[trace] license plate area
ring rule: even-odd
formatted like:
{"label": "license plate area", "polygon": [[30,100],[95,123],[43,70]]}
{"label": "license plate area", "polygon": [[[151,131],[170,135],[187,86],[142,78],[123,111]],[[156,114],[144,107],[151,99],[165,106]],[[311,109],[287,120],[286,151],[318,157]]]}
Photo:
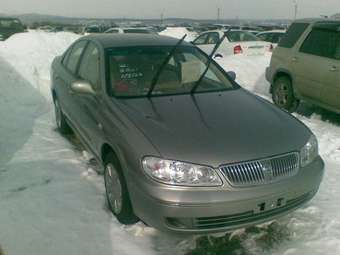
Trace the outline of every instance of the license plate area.
{"label": "license plate area", "polygon": [[286,200],[284,197],[280,197],[278,198],[268,199],[268,200],[258,203],[255,209],[254,210],[255,214],[277,209],[285,206],[286,204]]}

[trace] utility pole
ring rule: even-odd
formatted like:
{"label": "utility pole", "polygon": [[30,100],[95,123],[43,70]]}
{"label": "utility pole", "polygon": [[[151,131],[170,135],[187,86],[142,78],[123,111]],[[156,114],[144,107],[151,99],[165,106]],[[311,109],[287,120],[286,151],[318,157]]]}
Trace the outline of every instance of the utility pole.
{"label": "utility pole", "polygon": [[297,0],[293,0],[294,6],[294,20],[298,19],[297,18],[298,10],[298,5]]}
{"label": "utility pole", "polygon": [[160,17],[161,19],[161,25],[163,25],[164,19],[164,13],[162,12]]}
{"label": "utility pole", "polygon": [[221,15],[221,10],[219,6],[217,9],[217,23],[221,22],[220,21]]}

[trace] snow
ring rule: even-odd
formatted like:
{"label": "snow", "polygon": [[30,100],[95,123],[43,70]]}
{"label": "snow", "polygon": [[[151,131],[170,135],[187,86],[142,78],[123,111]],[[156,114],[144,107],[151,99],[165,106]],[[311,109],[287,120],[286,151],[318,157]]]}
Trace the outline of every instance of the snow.
{"label": "snow", "polygon": [[230,71],[234,71],[236,74],[238,83],[247,89],[258,94],[269,97],[270,96],[269,91],[270,84],[266,80],[264,70],[269,66],[271,55],[271,53],[267,53],[264,55],[257,56],[253,56],[237,55],[229,56],[216,60],[225,70]]}
{"label": "snow", "polygon": [[[79,36],[69,33],[50,33],[30,31],[26,33],[15,35],[5,42],[0,42],[0,121],[0,245],[7,254],[23,255],[24,254],[47,255],[67,254],[71,255],[88,254],[208,254],[280,254],[284,255],[317,254],[340,254],[340,212],[339,197],[340,189],[338,183],[340,179],[340,120],[339,115],[308,106],[302,106],[295,116],[312,129],[319,139],[320,153],[326,161],[325,177],[319,192],[313,200],[303,208],[275,222],[248,229],[242,229],[230,234],[223,234],[207,236],[181,236],[162,233],[141,223],[130,226],[122,226],[109,212],[105,203],[103,178],[96,173],[97,165],[74,136],[64,137],[56,133],[49,89],[49,72],[50,64],[55,56],[60,54]],[[218,61],[228,71],[236,71],[237,81],[247,89],[269,99],[269,84],[265,81],[264,72],[270,61],[270,54],[263,56],[231,56]],[[163,32],[178,38],[184,33],[182,28],[170,28]]]}
{"label": "snow", "polygon": [[185,41],[191,42],[192,41],[197,37],[197,34],[194,32],[190,32],[187,28],[183,27],[168,27],[163,31],[159,33],[160,35],[172,37],[179,39],[180,39],[185,35],[187,35],[185,39]]}

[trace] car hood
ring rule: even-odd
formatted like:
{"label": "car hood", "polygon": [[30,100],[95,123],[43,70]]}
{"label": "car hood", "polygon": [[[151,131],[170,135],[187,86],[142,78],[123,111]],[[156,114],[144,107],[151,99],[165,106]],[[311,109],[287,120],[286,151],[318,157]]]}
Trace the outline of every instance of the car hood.
{"label": "car hood", "polygon": [[149,140],[164,158],[173,159],[208,165],[216,167],[222,164],[238,162],[262,158],[300,150],[310,137],[311,133],[305,126],[293,117],[267,102],[242,89],[237,89],[218,93],[209,93],[190,95],[129,99],[118,99],[118,106]]}

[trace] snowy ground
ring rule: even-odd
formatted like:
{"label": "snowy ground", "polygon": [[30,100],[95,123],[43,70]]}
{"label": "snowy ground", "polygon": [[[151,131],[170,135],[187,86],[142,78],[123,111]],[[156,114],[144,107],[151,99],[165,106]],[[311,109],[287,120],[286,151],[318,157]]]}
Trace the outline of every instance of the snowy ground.
{"label": "snowy ground", "polygon": [[[337,182],[340,178],[340,115],[303,105],[296,116],[309,126],[317,134],[320,145],[320,152],[326,162],[326,172],[324,181],[318,194],[307,206],[276,222],[258,227],[237,231],[231,234],[215,236],[175,236],[161,233],[140,223],[129,227],[122,227],[106,209],[102,177],[97,175],[93,170],[97,167],[74,137],[62,137],[55,130],[52,108],[49,92],[49,68],[53,57],[61,53],[77,36],[70,33],[56,33],[32,32],[16,35],[4,42],[0,42],[0,176],[0,244],[7,254],[22,255],[32,254],[36,255],[125,254],[282,254],[286,255],[315,254],[340,254],[340,189]],[[264,71],[270,60],[270,54],[265,56],[247,57],[238,56],[223,59],[219,63],[227,70],[236,71],[238,82],[246,88],[267,98],[269,85],[264,78]]]}

